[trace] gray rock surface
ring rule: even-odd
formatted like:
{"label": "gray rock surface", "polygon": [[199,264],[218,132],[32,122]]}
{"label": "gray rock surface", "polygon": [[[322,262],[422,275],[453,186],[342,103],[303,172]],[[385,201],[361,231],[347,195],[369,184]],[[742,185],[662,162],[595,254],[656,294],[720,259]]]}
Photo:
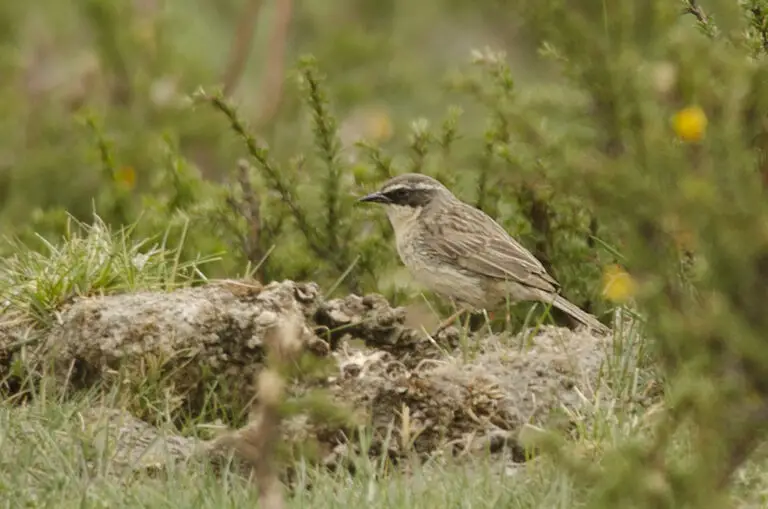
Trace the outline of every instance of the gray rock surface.
{"label": "gray rock surface", "polygon": [[[387,442],[390,456],[466,453],[489,447],[493,450],[518,446],[518,433],[528,422],[538,426],[568,426],[568,412],[579,412],[598,384],[599,373],[610,339],[554,327],[544,327],[533,337],[476,333],[460,342],[458,331],[451,327],[435,338],[404,326],[405,310],[391,307],[380,295],[352,296],[324,301],[316,284],[285,281],[264,286],[244,281],[228,281],[165,293],[140,293],[76,299],[60,312],[60,322],[37,344],[20,346],[5,330],[0,342],[0,376],[9,374],[10,366],[19,360],[29,365],[53,358],[56,376],[76,389],[122,384],[137,388],[150,381],[176,405],[169,410],[194,414],[203,410],[206,392],[213,387],[219,406],[238,414],[253,398],[252,381],[264,365],[266,332],[276,323],[296,315],[304,317],[300,337],[307,351],[334,364],[331,376],[311,383],[326,390],[338,404],[350,406],[373,430],[372,454],[379,454]],[[125,409],[108,409],[106,415],[130,424],[119,427],[120,456],[130,465],[159,464],[154,458],[159,454],[182,462],[201,444],[186,437],[160,436],[148,415],[128,414]],[[292,442],[313,438],[321,444],[321,460],[330,463],[343,459],[355,443],[345,443],[343,430],[296,415],[284,424],[284,437]],[[290,387],[293,395],[309,389],[297,382]]]}

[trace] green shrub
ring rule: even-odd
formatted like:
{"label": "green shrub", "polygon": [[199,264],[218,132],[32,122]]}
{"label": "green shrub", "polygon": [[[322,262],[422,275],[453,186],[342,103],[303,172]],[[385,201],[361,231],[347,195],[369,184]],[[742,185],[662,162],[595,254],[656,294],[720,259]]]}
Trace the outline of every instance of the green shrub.
{"label": "green shrub", "polygon": [[[442,84],[428,79],[431,65],[412,73],[429,84],[413,92],[424,104],[396,103],[375,121],[373,140],[351,145],[344,129],[352,116],[351,102],[408,90],[405,66],[372,87],[372,97],[340,79],[326,83],[318,68],[330,76],[340,68],[402,49],[383,32],[400,29],[398,16],[385,12],[387,29],[342,31],[317,50],[320,66],[305,58],[287,86],[283,113],[270,128],[246,126],[247,108],[214,92],[199,92],[195,110],[179,104],[169,108],[122,107],[112,94],[107,112],[68,132],[59,125],[70,113],[59,103],[36,107],[32,142],[51,147],[15,165],[38,170],[90,162],[81,173],[88,182],[70,199],[60,199],[71,178],[61,172],[49,182],[61,189],[34,189],[36,212],[30,214],[10,192],[6,223],[52,235],[63,228],[63,208],[83,217],[96,210],[118,224],[146,215],[146,234],[189,223],[182,253],[191,261],[199,252],[228,251],[220,264],[210,266],[209,275],[255,271],[262,279],[315,279],[330,292],[379,290],[401,303],[417,298],[417,289],[401,284],[389,227],[380,211],[354,207],[355,198],[395,172],[419,171],[438,176],[461,197],[493,215],[539,257],[562,283],[568,297],[599,315],[613,307],[600,296],[606,277],[622,266],[632,315],[641,323],[660,369],[668,409],[651,435],[628,441],[602,458],[607,471],[574,460],[575,470],[594,489],[594,507],[720,507],[729,478],[761,441],[768,404],[765,295],[768,246],[766,186],[768,2],[761,0],[693,2],[654,1],[525,0],[484,6],[481,13],[515,13],[526,39],[536,44],[547,63],[530,72],[496,51],[476,51],[471,66],[459,66]],[[103,36],[111,28],[121,29],[108,5],[88,2],[89,19],[103,21],[101,46],[109,75],[127,79],[136,98],[149,90],[149,83],[125,71],[154,56],[124,34],[112,41]],[[193,144],[218,165],[217,179],[203,178],[203,158]],[[17,189],[24,174],[19,170],[0,189]],[[8,116],[21,115],[19,104],[3,104]],[[131,180],[131,167],[137,176],[134,190],[121,188]],[[6,126],[10,146],[22,145]],[[444,103],[439,114],[429,99]],[[298,20],[308,23],[310,8]],[[387,67],[367,62],[376,71]],[[95,93],[89,102],[106,99]]]}

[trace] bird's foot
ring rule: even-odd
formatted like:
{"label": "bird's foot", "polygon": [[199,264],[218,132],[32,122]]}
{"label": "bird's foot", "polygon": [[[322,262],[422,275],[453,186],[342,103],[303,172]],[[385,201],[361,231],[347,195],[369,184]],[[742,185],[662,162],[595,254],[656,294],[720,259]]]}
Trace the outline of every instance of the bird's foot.
{"label": "bird's foot", "polygon": [[431,336],[436,336],[450,326],[463,314],[469,311],[467,308],[460,308],[446,319],[441,322],[437,327]]}

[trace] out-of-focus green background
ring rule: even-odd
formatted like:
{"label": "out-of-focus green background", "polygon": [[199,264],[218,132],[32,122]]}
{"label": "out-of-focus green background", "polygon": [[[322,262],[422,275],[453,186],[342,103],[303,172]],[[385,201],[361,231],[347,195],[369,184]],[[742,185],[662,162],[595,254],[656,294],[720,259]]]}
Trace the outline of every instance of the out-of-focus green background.
{"label": "out-of-focus green background", "polygon": [[[509,49],[516,58],[516,79],[536,75],[541,65],[532,60],[533,49],[520,35],[512,14],[501,16],[497,10],[470,2],[425,1],[417,4],[401,1],[276,1],[78,0],[66,2],[43,0],[29,4],[4,3],[0,16],[3,28],[0,62],[2,77],[1,151],[3,218],[6,225],[18,226],[33,219],[36,209],[62,206],[81,219],[91,218],[91,199],[112,182],[105,181],[93,138],[78,120],[89,114],[95,116],[112,142],[116,166],[130,166],[137,172],[136,193],[148,190],[162,160],[164,136],[168,137],[207,179],[223,180],[244,152],[219,115],[209,109],[189,109],[185,98],[199,87],[219,86],[236,67],[235,60],[245,58],[244,70],[231,80],[231,97],[278,157],[287,159],[311,141],[305,111],[299,111],[296,87],[291,78],[300,55],[312,53],[329,79],[330,96],[345,142],[358,135],[383,136],[406,129],[415,117],[439,118],[449,104],[462,101],[444,90],[450,72],[469,60],[471,50],[489,45]],[[251,39],[236,35],[245,16],[257,23]]]}
{"label": "out-of-focus green background", "polygon": [[[463,199],[488,212],[530,249],[562,284],[566,297],[608,322],[615,310],[614,334],[606,340],[605,385],[586,397],[594,411],[568,416],[579,448],[573,453],[547,442],[554,466],[569,477],[504,477],[540,495],[514,501],[521,507],[576,507],[588,491],[592,507],[763,507],[766,501],[765,425],[768,408],[768,291],[768,0],[522,0],[324,1],[38,0],[0,4],[0,227],[14,242],[0,244],[4,315],[17,328],[16,315],[50,328],[62,303],[77,295],[137,288],[138,271],[157,289],[171,287],[200,256],[219,256],[193,275],[214,278],[250,274],[261,280],[313,280],[330,296],[379,291],[398,304],[417,302],[420,293],[397,261],[390,228],[380,208],[356,206],[355,199],[395,173],[418,170],[440,178]],[[72,221],[92,222],[94,212],[113,229],[129,227],[130,241]],[[730,504],[733,485],[756,503]],[[530,306],[518,305],[510,321],[522,323]],[[372,494],[374,482],[349,492]],[[32,345],[10,337],[14,349]]]}
{"label": "out-of-focus green background", "polygon": [[[412,170],[437,174],[463,198],[491,213],[545,261],[569,289],[568,296],[589,308],[595,303],[600,268],[589,266],[588,221],[565,202],[564,225],[536,225],[537,204],[510,184],[517,178],[515,164],[495,164],[487,140],[494,138],[495,105],[470,64],[488,51],[505,51],[521,101],[535,105],[540,96],[571,104],[574,94],[554,81],[551,65],[537,56],[540,43],[527,34],[515,10],[492,2],[440,1],[275,1],[81,0],[66,2],[42,0],[31,4],[7,3],[0,8],[3,29],[0,44],[0,224],[5,232],[34,244],[39,236],[56,239],[67,229],[67,216],[90,222],[95,212],[114,228],[138,221],[141,234],[185,237],[184,255],[192,259],[199,253],[222,253],[222,260],[204,268],[211,277],[241,274],[249,260],[260,267],[261,279],[312,279],[338,291],[380,291],[394,299],[419,293],[399,266],[381,212],[352,207],[352,198],[382,182],[387,173],[355,142],[364,139],[393,158],[393,172]],[[207,94],[222,91],[260,143],[268,146],[279,173],[289,179],[299,204],[313,220],[310,229],[326,229],[327,176],[334,170],[342,204],[337,212],[339,240],[319,237],[312,243],[293,225],[296,219],[256,164],[249,172],[261,210],[259,232],[246,247],[253,223],[233,202],[233,193],[242,192],[237,162],[248,153],[220,111],[190,99],[201,87]],[[302,55],[312,55],[335,126],[331,136],[340,145],[332,170],[316,150],[316,138],[298,64]],[[450,147],[432,150],[446,122],[461,124]],[[519,164],[536,173],[535,148],[520,151]]]}

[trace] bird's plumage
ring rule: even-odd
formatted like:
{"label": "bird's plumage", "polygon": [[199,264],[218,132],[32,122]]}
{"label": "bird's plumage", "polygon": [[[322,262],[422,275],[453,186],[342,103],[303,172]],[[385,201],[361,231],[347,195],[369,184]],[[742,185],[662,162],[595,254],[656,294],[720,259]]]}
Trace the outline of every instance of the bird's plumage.
{"label": "bird's plumage", "polygon": [[462,268],[494,279],[515,281],[526,286],[549,292],[556,291],[560,286],[546,271],[541,262],[513,238],[497,223],[481,210],[457,200],[456,207],[446,210],[435,209],[425,211],[424,229],[440,239],[435,245],[435,252]]}
{"label": "bird's plumage", "polygon": [[395,233],[397,248],[401,259],[417,280],[432,290],[475,307],[485,308],[493,306],[508,298],[512,301],[529,300],[544,301],[562,310],[590,327],[605,331],[606,327],[595,318],[559,295],[560,286],[539,261],[494,220],[482,211],[458,199],[440,182],[429,176],[411,173],[394,177],[385,182],[378,191],[360,200],[384,204]]}

